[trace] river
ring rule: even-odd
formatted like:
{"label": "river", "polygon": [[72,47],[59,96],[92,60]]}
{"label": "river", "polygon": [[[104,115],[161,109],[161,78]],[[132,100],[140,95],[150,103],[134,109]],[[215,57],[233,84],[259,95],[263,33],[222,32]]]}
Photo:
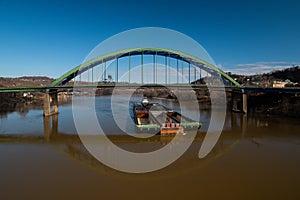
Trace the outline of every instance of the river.
{"label": "river", "polygon": [[[58,115],[48,118],[44,118],[40,107],[34,108],[24,105],[1,115],[0,122],[0,192],[1,199],[137,199],[262,199],[300,199],[300,136],[299,132],[300,126],[299,119],[267,115],[244,114],[227,112],[223,131],[217,143],[209,154],[203,159],[198,159],[198,152],[208,127],[211,112],[207,109],[201,110],[200,119],[203,125],[189,149],[176,161],[170,165],[157,171],[141,174],[132,174],[117,171],[106,166],[92,157],[80,142],[73,119],[71,103],[60,104]],[[123,148],[139,152],[149,151],[163,147],[171,141],[171,136],[154,136],[145,140],[128,138],[113,122],[109,105],[110,100],[109,96],[96,97],[97,116],[103,125],[108,124],[106,131],[111,139]],[[155,99],[159,102],[169,107],[179,109],[177,102],[170,100]],[[129,132],[135,130],[135,126],[127,126]]]}

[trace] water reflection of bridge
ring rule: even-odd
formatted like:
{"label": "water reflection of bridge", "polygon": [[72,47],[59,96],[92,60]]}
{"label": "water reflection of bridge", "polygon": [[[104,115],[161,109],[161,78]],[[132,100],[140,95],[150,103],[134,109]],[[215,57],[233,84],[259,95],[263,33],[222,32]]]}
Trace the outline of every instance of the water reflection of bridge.
{"label": "water reflection of bridge", "polygon": [[[80,137],[75,133],[64,133],[59,131],[59,115],[53,115],[49,116],[45,116],[43,119],[44,126],[43,136],[29,135],[14,135],[16,134],[6,135],[0,134],[2,142],[6,142],[13,141],[16,139],[20,142],[24,142],[26,143],[31,141],[34,143],[35,140],[42,142],[57,142],[61,143],[65,141],[67,142],[70,141],[80,143]],[[110,133],[107,137],[116,142],[126,143],[126,142],[130,143],[139,142],[158,142],[160,141],[165,143],[173,138],[175,136],[162,136],[158,135],[148,138],[147,140],[140,138],[133,137],[129,135],[121,134],[120,133],[116,134]],[[245,135],[247,127],[247,116],[243,114],[231,113],[231,117],[226,119],[230,119],[225,122],[225,129],[224,133],[239,130],[241,131],[241,136]],[[197,140],[201,140],[199,136],[205,134],[205,130],[204,132],[198,134],[196,138]],[[86,137],[96,137],[95,135],[91,135]],[[103,135],[99,137],[104,137]]]}
{"label": "water reflection of bridge", "polygon": [[[4,143],[8,144],[12,143],[34,145],[50,145],[63,154],[68,156],[77,161],[89,167],[92,167],[105,173],[115,173],[97,160],[86,150],[77,134],[64,133],[59,131],[59,115],[44,116],[44,135],[37,136],[31,135],[0,135],[0,144]],[[191,148],[181,160],[176,163],[177,169],[182,168],[189,168],[201,165],[221,156],[236,145],[243,135],[241,131],[236,134],[231,133],[231,130],[224,131],[215,147],[205,160],[201,161],[196,157],[200,146],[205,136],[205,132],[199,132],[195,138]],[[164,136],[156,135],[146,139],[133,137],[128,135],[108,135],[107,137],[115,144],[124,149],[135,152],[149,152],[161,148],[170,142],[175,136]],[[97,142],[97,145],[104,145],[103,153],[110,154],[110,146],[106,143],[101,143],[101,136],[89,135],[85,137],[95,138]],[[240,117],[236,116],[237,119],[233,118],[230,124],[235,129],[240,130]],[[188,135],[182,136],[178,141],[179,142],[183,141]],[[170,147],[176,149],[176,142]]]}
{"label": "water reflection of bridge", "polygon": [[[69,153],[74,156],[75,155],[79,156],[81,154],[83,154],[90,159],[92,158],[83,146],[78,135],[74,133],[72,134],[59,132],[59,115],[53,115],[49,116],[44,116],[44,135],[39,136],[29,135],[0,135],[0,143],[11,143],[34,144],[51,144],[55,145],[64,146],[63,148],[66,153]],[[129,144],[129,150],[134,151],[140,151],[146,148],[144,146],[149,146],[157,148],[161,147],[167,144],[172,140],[174,136],[164,136],[156,135],[146,139],[133,137],[128,135],[108,135],[107,137],[114,143],[121,146],[126,146],[127,149]],[[231,122],[229,123],[230,129],[224,131],[219,141],[213,150],[219,152],[216,154],[223,154],[221,153],[227,149],[226,144],[230,143],[230,144],[234,143],[240,139],[245,133],[247,124],[246,118],[240,117],[246,115],[239,115],[233,114],[231,118]],[[199,132],[194,140],[194,143],[201,144],[204,138],[205,134],[204,132]],[[103,136],[91,135],[87,136],[88,137],[97,139],[100,144],[96,145],[103,145],[107,143],[101,144],[101,138]],[[231,134],[232,129],[241,130],[236,134]],[[189,136],[187,135],[180,138],[184,142],[184,138]]]}
{"label": "water reflection of bridge", "polygon": [[[260,148],[262,139],[264,137],[270,137],[268,129],[272,122],[268,119],[252,118],[240,113],[230,113],[226,119],[224,130],[221,135],[217,143],[206,158],[199,160],[197,157],[198,152],[205,136],[205,132],[199,132],[196,137],[190,149],[185,153],[183,157],[172,166],[169,167],[177,172],[180,168],[184,171],[193,167],[198,168],[209,163],[212,160],[220,157],[229,152],[242,140],[246,140],[256,148]],[[64,133],[59,131],[59,115],[53,115],[44,118],[44,135],[37,136],[23,135],[0,135],[0,144],[15,144],[44,145],[50,145],[65,155],[67,155],[79,162],[106,173],[115,173],[107,167],[102,164],[89,154],[81,142],[77,134],[72,134]],[[158,135],[145,139],[122,135],[112,135],[107,137],[114,143],[122,148],[137,152],[143,152],[147,150],[156,149],[162,147],[168,143],[173,139],[173,136],[167,137],[162,137]],[[106,152],[102,153],[110,153],[110,149],[108,145],[107,148],[103,148]],[[281,136],[286,138],[291,137],[286,133]],[[174,144],[172,148],[176,149],[176,144]],[[100,143],[96,145],[105,145]],[[92,138],[96,136],[88,136]],[[183,136],[181,140],[185,140]]]}

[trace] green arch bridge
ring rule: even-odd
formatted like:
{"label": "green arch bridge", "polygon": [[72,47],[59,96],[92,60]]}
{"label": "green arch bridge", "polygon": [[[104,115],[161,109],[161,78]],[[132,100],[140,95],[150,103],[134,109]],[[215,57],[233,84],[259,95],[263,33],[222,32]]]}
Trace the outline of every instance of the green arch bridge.
{"label": "green arch bridge", "polygon": [[[94,58],[85,62],[70,70],[52,82],[49,86],[35,87],[0,88],[0,93],[27,92],[42,92],[46,93],[44,112],[47,115],[57,113],[58,110],[57,105],[52,106],[52,113],[50,110],[50,102],[52,97],[52,104],[57,101],[57,93],[73,89],[72,80],[76,78],[76,87],[87,88],[101,88],[114,87],[113,83],[122,82],[118,87],[130,88],[132,84],[136,86],[137,78],[142,87],[155,87],[162,84],[171,87],[181,88],[190,87],[198,88],[207,87],[205,84],[199,84],[199,80],[210,76],[221,78],[225,84],[226,92],[229,88],[230,92],[235,89],[244,94],[250,92],[286,92],[299,93],[299,88],[295,89],[288,89],[248,87],[243,87],[231,77],[223,71],[212,64],[200,58],[180,51],[162,48],[129,48],[105,54]],[[139,76],[130,74],[133,63],[140,66]],[[146,71],[151,68],[152,81],[146,80],[148,75]],[[126,68],[127,80],[119,78]],[[114,79],[108,72],[109,68],[113,68]],[[159,65],[165,67],[162,74],[158,69]],[[210,87],[224,87],[224,85],[210,85]],[[171,73],[171,68],[177,72],[175,76]],[[246,112],[247,107],[244,107],[243,111]],[[164,78],[159,81],[162,75],[163,74]],[[206,72],[206,76],[203,76],[203,72]],[[241,98],[246,101],[247,97]],[[131,78],[135,78],[134,82]],[[243,105],[247,104],[245,101]]]}
{"label": "green arch bridge", "polygon": [[[241,87],[240,84],[222,70],[211,64],[206,61],[192,55],[187,54],[179,51],[162,48],[131,48],[117,51],[102,55],[81,64],[72,69],[61,76],[54,81],[48,86],[38,87],[29,87],[7,88],[0,88],[0,92],[21,92],[45,91],[49,89],[71,88],[66,84],[76,77],[79,77],[83,74],[92,71],[91,80],[84,81],[90,83],[94,81],[93,69],[101,65],[105,68],[108,62],[114,61],[116,65],[114,75],[115,73],[115,82],[118,82],[119,59],[126,57],[128,58],[128,71],[132,70],[131,69],[131,65],[132,57],[140,56],[140,65],[143,71],[146,66],[145,57],[151,55],[153,56],[152,65],[153,63],[153,82],[149,84],[155,84],[159,83],[155,79],[155,74],[157,76],[155,69],[157,67],[159,58],[164,58],[165,62],[164,65],[169,67],[170,63],[170,59],[176,59],[176,66],[177,71],[181,71],[182,74],[188,77],[184,83],[180,82],[178,76],[176,82],[172,84],[168,82],[170,74],[169,75],[167,69],[165,75],[167,80],[162,84],[178,85],[189,84],[196,80],[191,78],[192,76],[196,77],[196,73],[198,72],[204,71],[210,74],[220,76],[234,87]],[[141,82],[142,84],[145,75],[141,71]],[[104,69],[102,76],[106,74],[106,69]],[[130,73],[129,75],[129,79],[128,83],[130,83]],[[185,69],[182,68],[185,63]],[[109,85],[107,86],[103,85],[103,87],[109,87]],[[83,84],[82,87],[86,87]]]}

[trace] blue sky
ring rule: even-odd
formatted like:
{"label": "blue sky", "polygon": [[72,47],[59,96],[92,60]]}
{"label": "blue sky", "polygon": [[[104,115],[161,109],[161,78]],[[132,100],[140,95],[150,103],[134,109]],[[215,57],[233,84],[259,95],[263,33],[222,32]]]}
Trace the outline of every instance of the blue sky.
{"label": "blue sky", "polygon": [[300,64],[300,1],[229,1],[188,1],[129,1],[49,1],[45,0],[37,1],[26,1],[0,0],[0,77],[11,77],[27,75],[45,75],[55,78],[81,63],[90,51],[102,41],[109,37],[125,30],[141,27],[162,27],[176,30],[190,36],[202,45],[209,53],[219,67],[226,71],[231,71],[246,74],[256,73],[279,69],[294,65]]}

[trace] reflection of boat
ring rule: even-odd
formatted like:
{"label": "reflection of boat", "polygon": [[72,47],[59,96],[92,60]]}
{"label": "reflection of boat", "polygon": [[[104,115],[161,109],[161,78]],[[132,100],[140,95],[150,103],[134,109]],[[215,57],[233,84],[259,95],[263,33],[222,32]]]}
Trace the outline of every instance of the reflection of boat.
{"label": "reflection of boat", "polygon": [[173,110],[171,110],[164,106],[160,104],[156,103],[150,103],[145,97],[141,103],[134,103],[134,112],[136,125],[139,131],[144,132],[160,132],[161,135],[174,134],[183,134],[189,130],[196,130],[200,128],[201,124],[200,122],[197,122],[190,119]]}

